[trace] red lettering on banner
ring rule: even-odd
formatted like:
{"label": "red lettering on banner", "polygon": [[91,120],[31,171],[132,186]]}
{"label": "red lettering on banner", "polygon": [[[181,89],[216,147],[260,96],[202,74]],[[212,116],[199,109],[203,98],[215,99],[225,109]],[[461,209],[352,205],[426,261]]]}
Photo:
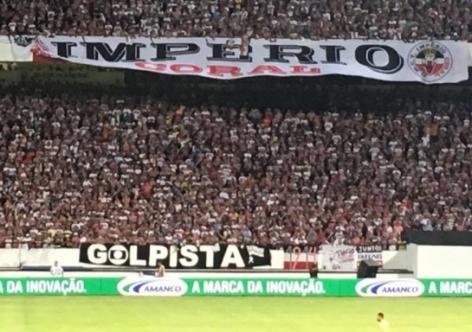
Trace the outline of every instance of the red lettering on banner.
{"label": "red lettering on banner", "polygon": [[194,65],[184,64],[174,64],[170,66],[170,68],[171,70],[178,73],[200,73],[204,70],[202,68]]}
{"label": "red lettering on banner", "polygon": [[215,65],[209,65],[208,67],[209,71],[209,75],[221,77],[225,77],[225,74],[229,74],[233,77],[236,77],[241,76],[241,70],[239,67],[235,66]]}
{"label": "red lettering on banner", "polygon": [[258,74],[280,74],[282,75],[287,74],[279,68],[275,66],[271,65],[259,65],[253,69],[250,73],[251,75]]}
{"label": "red lettering on banner", "polygon": [[140,68],[145,69],[151,71],[161,72],[166,70],[166,64],[158,64],[143,62],[136,62],[135,65],[136,66]]}
{"label": "red lettering on banner", "polygon": [[320,68],[316,67],[308,68],[307,66],[299,65],[293,65],[292,67],[291,65],[292,72],[290,73],[297,74],[319,74],[320,72]]}
{"label": "red lettering on banner", "polygon": [[[152,63],[140,61],[141,62],[135,62],[135,66],[145,70],[157,72],[164,72],[169,69],[175,73],[186,74],[198,74],[203,72],[203,68],[195,65],[185,64],[173,64],[168,67],[163,63]],[[240,68],[236,66],[216,65],[208,65],[208,75],[216,77],[238,77],[243,76]],[[257,65],[248,75],[267,74],[272,74],[284,75],[288,74],[278,67],[273,65]],[[316,67],[309,68],[308,66],[298,65],[292,65],[290,74],[320,74],[320,68]]]}

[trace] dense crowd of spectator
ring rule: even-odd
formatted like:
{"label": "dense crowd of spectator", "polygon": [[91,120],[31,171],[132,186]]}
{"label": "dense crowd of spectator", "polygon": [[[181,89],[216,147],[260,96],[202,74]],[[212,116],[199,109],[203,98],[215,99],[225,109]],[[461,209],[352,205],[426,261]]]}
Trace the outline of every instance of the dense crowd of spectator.
{"label": "dense crowd of spectator", "polygon": [[404,100],[384,100],[382,105],[397,109],[393,112],[339,111],[335,108],[298,111],[271,109],[233,109],[228,107],[171,105],[155,100],[132,102],[106,96],[96,99],[63,95],[56,98],[2,95],[0,103],[0,247],[14,247],[25,245],[32,247],[56,246],[77,247],[82,241],[185,244],[186,243],[245,243],[270,244],[275,246],[334,243],[359,244],[397,244],[406,228],[429,230],[471,230],[472,191],[470,187],[472,174],[471,104],[456,102],[447,103]]}
{"label": "dense crowd of spectator", "polygon": [[263,38],[310,38],[315,39],[334,38],[419,39],[426,39],[430,38],[468,40],[472,40],[472,0],[268,0],[54,0],[1,0],[0,5],[0,34],[31,34],[133,36],[139,35],[152,37],[165,36],[171,37],[182,36],[210,36]]}

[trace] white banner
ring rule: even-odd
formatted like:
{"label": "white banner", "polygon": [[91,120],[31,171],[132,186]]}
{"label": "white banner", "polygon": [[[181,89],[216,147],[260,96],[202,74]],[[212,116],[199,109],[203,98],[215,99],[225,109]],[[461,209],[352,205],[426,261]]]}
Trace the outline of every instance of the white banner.
{"label": "white banner", "polygon": [[351,272],[357,270],[357,252],[355,246],[339,245],[322,245],[321,248],[321,256],[320,254],[321,261],[319,265],[319,271],[342,271]]}
{"label": "white banner", "polygon": [[468,79],[469,50],[466,42],[442,41],[420,41],[413,43],[406,43],[401,41],[357,40],[291,40],[287,39],[269,40],[258,39],[242,45],[240,39],[212,38],[161,38],[157,39],[109,37],[75,37],[60,36],[52,38],[38,37],[33,50],[36,56],[66,60],[70,62],[104,67],[123,68],[175,75],[194,75],[219,79],[232,79],[261,76],[317,76],[337,74],[341,75],[358,76],[387,81],[415,81],[427,84],[438,83],[454,83]]}
{"label": "white banner", "polygon": [[32,62],[33,59],[31,49],[32,43],[36,37],[18,36],[14,37],[4,36],[0,36],[0,62]]}

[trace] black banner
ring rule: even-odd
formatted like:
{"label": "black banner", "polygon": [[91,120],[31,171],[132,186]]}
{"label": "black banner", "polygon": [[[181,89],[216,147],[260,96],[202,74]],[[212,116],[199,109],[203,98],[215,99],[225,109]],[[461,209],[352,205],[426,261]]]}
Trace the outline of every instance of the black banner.
{"label": "black banner", "polygon": [[405,240],[409,243],[424,245],[430,245],[453,246],[472,246],[472,232],[462,231],[429,231],[409,230],[404,234]]}
{"label": "black banner", "polygon": [[379,266],[383,266],[383,255],[382,257],[383,246],[381,245],[364,245],[356,247],[358,254],[357,258],[358,262],[365,261],[370,261],[375,263],[375,265]]}
{"label": "black banner", "polygon": [[255,246],[235,245],[203,245],[199,246],[191,245],[178,246],[172,245],[147,245],[111,244],[97,244],[85,243],[80,245],[80,253],[79,262],[84,263],[98,265],[127,266],[140,267],[156,267],[159,261],[167,268],[178,269],[209,269],[232,268],[251,268],[257,266],[271,266],[271,254],[269,248]]}

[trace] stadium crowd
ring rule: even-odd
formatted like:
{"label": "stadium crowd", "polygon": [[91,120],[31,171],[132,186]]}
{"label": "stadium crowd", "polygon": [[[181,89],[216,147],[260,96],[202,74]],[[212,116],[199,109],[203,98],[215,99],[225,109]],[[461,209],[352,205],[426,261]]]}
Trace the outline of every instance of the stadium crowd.
{"label": "stadium crowd", "polygon": [[364,38],[409,40],[434,38],[439,39],[472,40],[472,2],[468,0],[277,0],[86,0],[17,0],[13,1],[3,0],[0,3],[0,34],[92,35],[109,36],[145,36],[152,37],[165,36],[169,37],[188,36],[263,38],[309,38],[314,39],[337,38],[343,39]]}
{"label": "stadium crowd", "polygon": [[304,111],[206,106],[193,107],[169,104],[153,100],[122,100],[105,95],[98,99],[67,95],[40,98],[27,95],[2,95],[0,103],[0,247],[46,247],[53,246],[76,247],[83,241],[184,244],[189,243],[253,243],[277,246],[332,243],[361,244],[397,244],[406,228],[429,230],[471,230],[472,191],[469,184],[472,173],[471,104],[457,101],[444,103],[421,100],[382,100],[382,105],[372,105],[372,109],[395,109],[387,111],[320,109]]}

